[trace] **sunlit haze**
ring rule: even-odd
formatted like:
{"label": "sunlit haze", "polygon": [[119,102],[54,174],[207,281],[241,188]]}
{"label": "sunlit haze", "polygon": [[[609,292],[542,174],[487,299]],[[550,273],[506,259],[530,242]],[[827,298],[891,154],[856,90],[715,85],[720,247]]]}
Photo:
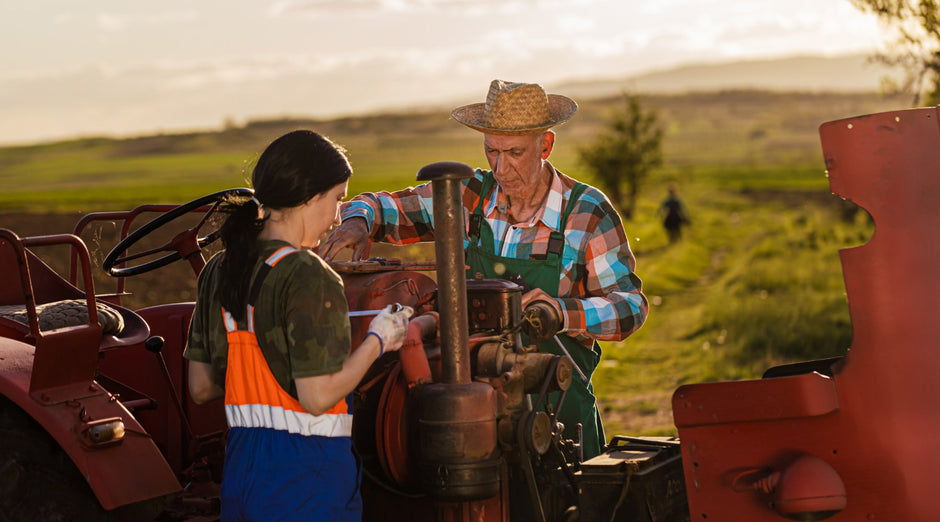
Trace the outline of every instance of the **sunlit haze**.
{"label": "sunlit haze", "polygon": [[479,101],[492,78],[556,84],[569,80],[624,77],[683,64],[798,55],[833,55],[870,52],[886,40],[874,17],[857,11],[848,0],[662,0],[652,1],[622,0],[283,0],[271,2],[232,0],[95,1],[32,0],[0,3],[0,29],[6,44],[0,47],[0,143],[18,143],[94,134],[116,135],[220,126],[221,122],[290,115],[324,117],[381,109]]}

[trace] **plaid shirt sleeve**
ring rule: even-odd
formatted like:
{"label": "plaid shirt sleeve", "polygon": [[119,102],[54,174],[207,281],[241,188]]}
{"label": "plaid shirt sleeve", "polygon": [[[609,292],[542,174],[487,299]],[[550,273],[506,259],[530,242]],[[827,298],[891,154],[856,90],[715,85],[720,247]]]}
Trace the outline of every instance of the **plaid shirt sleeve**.
{"label": "plaid shirt sleeve", "polygon": [[[434,231],[432,193],[431,183],[428,183],[393,192],[362,193],[342,205],[341,211],[342,221],[355,216],[365,218],[371,238],[375,241],[401,245],[434,240]],[[482,185],[482,171],[477,170],[474,176],[461,182],[461,196],[465,208],[473,208],[478,200]]]}
{"label": "plaid shirt sleeve", "polygon": [[342,220],[354,217],[361,217],[365,219],[372,239],[376,241],[391,243],[400,245],[433,240],[433,213],[431,187],[429,183],[394,192],[362,193],[343,205],[342,210]]}
{"label": "plaid shirt sleeve", "polygon": [[592,340],[617,341],[625,338],[642,326],[648,316],[648,302],[642,291],[642,283],[634,272],[635,261],[619,215],[604,194],[590,187],[577,203],[566,228],[566,249],[576,249],[575,262],[565,262],[559,288],[559,301],[563,314],[563,331],[585,342]]}

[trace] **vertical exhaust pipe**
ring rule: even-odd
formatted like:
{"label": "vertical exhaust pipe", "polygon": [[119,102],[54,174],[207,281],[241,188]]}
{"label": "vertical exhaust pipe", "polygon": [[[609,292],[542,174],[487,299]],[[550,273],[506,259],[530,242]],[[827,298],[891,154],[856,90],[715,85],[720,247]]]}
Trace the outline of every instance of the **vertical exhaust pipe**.
{"label": "vertical exhaust pipe", "polygon": [[465,233],[463,219],[463,207],[460,197],[460,186],[461,180],[472,176],[474,171],[470,166],[459,162],[437,162],[425,166],[418,171],[417,181],[432,182],[436,261],[437,265],[438,301],[440,311],[441,365],[441,381],[448,384],[467,383],[471,382],[468,342],[469,333],[467,304],[466,275],[463,239]]}
{"label": "vertical exhaust pipe", "polygon": [[460,188],[461,180],[473,175],[473,169],[466,164],[455,162],[437,162],[419,169],[417,181],[431,182],[432,187],[441,347],[441,381],[421,387],[418,426],[419,472],[422,489],[436,499],[447,502],[475,501],[494,497],[499,493],[501,462],[497,430],[497,396],[492,386],[471,380],[466,274],[463,240],[465,233]]}

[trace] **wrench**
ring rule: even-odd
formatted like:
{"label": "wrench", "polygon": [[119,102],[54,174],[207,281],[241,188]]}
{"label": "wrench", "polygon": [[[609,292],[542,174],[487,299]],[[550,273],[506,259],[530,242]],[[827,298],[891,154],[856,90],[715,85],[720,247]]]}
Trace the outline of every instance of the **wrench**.
{"label": "wrench", "polygon": [[[352,311],[348,313],[348,317],[355,317],[374,316],[380,314],[384,309],[378,309],[376,310],[370,310]],[[400,304],[394,302],[392,312],[396,312],[402,309]]]}

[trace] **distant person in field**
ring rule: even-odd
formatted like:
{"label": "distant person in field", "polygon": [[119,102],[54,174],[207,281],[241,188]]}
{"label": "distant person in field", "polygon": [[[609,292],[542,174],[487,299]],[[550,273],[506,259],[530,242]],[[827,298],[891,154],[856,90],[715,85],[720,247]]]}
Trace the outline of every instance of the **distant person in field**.
{"label": "distant person in field", "polygon": [[228,430],[221,494],[221,522],[290,521],[361,521],[360,461],[352,446],[352,392],[374,361],[384,353],[399,350],[406,336],[410,307],[395,311],[389,306],[373,319],[363,343],[350,353],[350,323],[341,277],[312,251],[339,220],[339,210],[352,170],[343,149],[313,131],[293,131],[273,141],[260,156],[252,176],[254,198],[227,202],[222,208],[229,214],[220,231],[225,250],[211,259],[199,277],[197,299],[184,356],[189,360],[189,390],[197,404],[224,397]]}
{"label": "distant person in field", "polygon": [[681,239],[682,232],[682,228],[689,225],[690,221],[683,204],[677,193],[675,186],[670,185],[667,198],[663,201],[660,207],[660,217],[668,236],[671,244]]}
{"label": "distant person in field", "polygon": [[[483,147],[489,168],[477,169],[472,177],[463,180],[461,194],[467,218],[464,241],[468,278],[495,278],[521,280],[530,289],[522,297],[523,308],[540,300],[555,311],[560,327],[555,338],[540,342],[537,350],[562,356],[560,341],[586,376],[590,377],[602,356],[597,340],[620,341],[635,331],[647,320],[648,304],[634,270],[635,261],[620,217],[603,192],[560,173],[548,160],[555,143],[553,127],[570,119],[578,109],[576,102],[564,96],[546,93],[541,85],[493,80],[485,102],[460,107],[451,112],[454,120],[483,134]],[[435,240],[431,183],[398,191],[360,194],[342,208],[342,223],[320,247],[325,259],[331,260],[340,250],[351,247],[353,260],[362,258],[370,241],[404,244]],[[564,437],[577,440],[577,423],[583,424],[583,454],[587,459],[600,453],[606,440],[591,383],[575,377],[558,418],[565,426]]]}

